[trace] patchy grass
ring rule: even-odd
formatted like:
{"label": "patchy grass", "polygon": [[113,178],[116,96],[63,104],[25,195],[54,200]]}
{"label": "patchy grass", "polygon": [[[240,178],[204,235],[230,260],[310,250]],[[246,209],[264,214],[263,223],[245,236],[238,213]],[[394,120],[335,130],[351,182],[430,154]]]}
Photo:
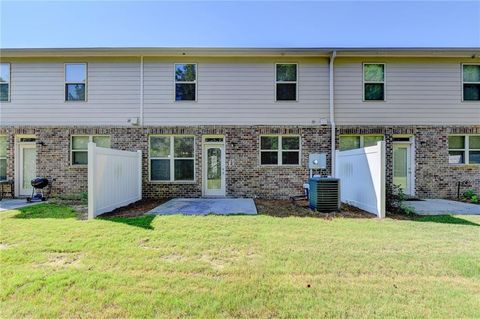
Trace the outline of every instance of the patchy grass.
{"label": "patchy grass", "polygon": [[310,318],[314,317],[369,318],[399,317],[404,318],[480,318],[480,217],[457,216],[453,217],[426,217],[421,220],[391,220],[338,218],[328,219],[291,217],[279,218],[266,215],[250,216],[156,216],[103,218],[92,221],[78,220],[70,207],[44,204],[0,214],[0,279],[0,318],[215,318]]}

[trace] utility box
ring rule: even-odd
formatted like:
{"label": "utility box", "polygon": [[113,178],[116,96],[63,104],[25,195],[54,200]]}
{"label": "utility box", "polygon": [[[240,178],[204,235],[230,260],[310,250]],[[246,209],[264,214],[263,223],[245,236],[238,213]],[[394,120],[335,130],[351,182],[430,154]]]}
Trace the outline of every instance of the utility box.
{"label": "utility box", "polygon": [[326,153],[312,153],[314,154],[309,154],[309,162],[308,169],[325,169],[327,168],[326,161]]}
{"label": "utility box", "polygon": [[314,210],[318,211],[325,212],[339,211],[341,203],[340,192],[340,179],[332,178],[313,177],[309,179],[309,207]]}

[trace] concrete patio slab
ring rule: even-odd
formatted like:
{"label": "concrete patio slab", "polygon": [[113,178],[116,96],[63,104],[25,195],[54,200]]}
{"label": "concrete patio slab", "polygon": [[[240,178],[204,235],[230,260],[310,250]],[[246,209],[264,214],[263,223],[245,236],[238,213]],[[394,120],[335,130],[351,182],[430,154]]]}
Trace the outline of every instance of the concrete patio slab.
{"label": "concrete patio slab", "polygon": [[480,215],[480,205],[472,204],[449,200],[441,199],[426,199],[419,201],[405,201],[404,205],[414,209],[415,213],[422,215]]}
{"label": "concrete patio slab", "polygon": [[174,214],[195,215],[206,215],[211,214],[226,215],[241,214],[254,215],[258,213],[253,199],[216,199],[194,198],[196,199],[188,198],[176,198],[178,199],[173,199],[155,208],[146,214],[170,215]]}
{"label": "concrete patio slab", "polygon": [[21,208],[27,206],[33,205],[41,203],[45,203],[43,202],[39,202],[29,203],[24,199],[7,199],[3,198],[5,199],[0,200],[0,212],[10,210]]}

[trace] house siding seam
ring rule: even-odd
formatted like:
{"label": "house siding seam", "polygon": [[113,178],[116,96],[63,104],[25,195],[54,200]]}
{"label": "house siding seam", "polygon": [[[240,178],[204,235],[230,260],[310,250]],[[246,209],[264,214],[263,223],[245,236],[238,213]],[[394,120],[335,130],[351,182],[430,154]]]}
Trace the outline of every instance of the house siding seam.
{"label": "house siding seam", "polygon": [[414,136],[415,144],[415,185],[416,195],[421,198],[457,198],[457,183],[461,182],[460,192],[462,192],[469,188],[475,189],[480,193],[480,165],[453,165],[448,163],[448,135],[453,134],[480,134],[480,125],[475,126],[338,126],[337,131],[336,144],[338,149],[339,143],[339,136],[345,134],[382,134],[385,136],[386,148],[386,176],[387,192],[391,192],[393,187],[393,139],[394,135],[410,135]]}

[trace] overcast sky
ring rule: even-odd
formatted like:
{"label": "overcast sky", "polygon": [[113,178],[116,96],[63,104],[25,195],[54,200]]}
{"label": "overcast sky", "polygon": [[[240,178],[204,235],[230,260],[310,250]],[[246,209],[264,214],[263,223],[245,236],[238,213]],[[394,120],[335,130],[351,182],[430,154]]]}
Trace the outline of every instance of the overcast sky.
{"label": "overcast sky", "polygon": [[155,1],[85,1],[81,2],[67,1],[0,1],[1,19],[0,46],[4,48],[37,47],[480,47],[480,1],[357,1],[308,1],[223,1],[208,2],[200,1],[179,1],[175,2]]}

